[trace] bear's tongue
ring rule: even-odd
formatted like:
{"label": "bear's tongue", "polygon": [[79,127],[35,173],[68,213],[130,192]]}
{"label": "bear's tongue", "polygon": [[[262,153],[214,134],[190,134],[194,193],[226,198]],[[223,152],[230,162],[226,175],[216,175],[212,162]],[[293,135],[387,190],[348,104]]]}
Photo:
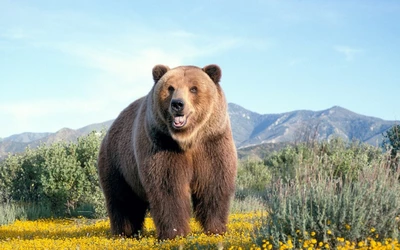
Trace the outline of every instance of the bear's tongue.
{"label": "bear's tongue", "polygon": [[184,116],[175,116],[174,119],[174,124],[176,127],[180,127],[184,125],[185,121]]}

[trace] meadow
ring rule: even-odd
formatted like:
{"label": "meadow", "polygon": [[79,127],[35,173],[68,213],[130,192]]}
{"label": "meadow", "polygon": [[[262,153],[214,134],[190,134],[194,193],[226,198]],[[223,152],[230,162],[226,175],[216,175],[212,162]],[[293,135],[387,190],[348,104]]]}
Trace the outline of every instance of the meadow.
{"label": "meadow", "polygon": [[99,188],[96,172],[96,157],[101,138],[93,133],[71,144],[61,143],[50,146],[43,145],[36,149],[28,149],[25,154],[9,157],[0,164],[0,249],[7,249],[400,249],[400,174],[398,154],[357,142],[347,142],[338,138],[322,142],[307,142],[288,146],[279,151],[267,154],[263,159],[247,159],[240,162],[238,170],[237,189],[231,208],[227,234],[210,236],[203,234],[198,223],[191,220],[191,235],[172,240],[158,241],[155,237],[155,227],[150,217],[146,218],[144,230],[135,238],[111,236],[104,208],[104,199]]}
{"label": "meadow", "polygon": [[[136,238],[112,237],[109,231],[109,223],[107,219],[93,220],[83,218],[67,219],[51,219],[31,221],[17,221],[11,224],[0,227],[0,237],[1,249],[9,250],[20,249],[79,249],[83,250],[100,249],[255,249],[295,249],[293,239],[289,239],[285,242],[281,242],[276,246],[267,238],[263,239],[258,243],[254,241],[254,233],[263,223],[264,214],[260,212],[252,213],[239,213],[231,215],[227,233],[223,235],[209,236],[203,234],[198,223],[191,219],[191,224],[192,233],[188,236],[179,238],[173,240],[159,241],[155,238],[155,228],[151,218],[146,218],[143,233]],[[318,240],[317,232],[311,231],[306,239],[298,239],[296,249],[400,249],[400,243],[396,240],[390,239],[378,240],[372,229],[371,236],[361,241],[349,241],[342,237],[332,237],[327,241]]]}

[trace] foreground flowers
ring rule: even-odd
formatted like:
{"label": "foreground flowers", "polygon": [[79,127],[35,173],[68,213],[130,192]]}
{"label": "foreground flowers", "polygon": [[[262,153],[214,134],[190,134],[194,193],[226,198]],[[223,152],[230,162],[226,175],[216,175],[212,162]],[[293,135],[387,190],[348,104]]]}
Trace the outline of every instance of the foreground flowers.
{"label": "foreground flowers", "polygon": [[[155,237],[155,228],[151,219],[146,218],[144,232],[136,239],[111,236],[109,232],[109,224],[108,220],[69,219],[55,220],[19,221],[12,224],[0,227],[0,249],[78,249],[80,250],[91,249],[193,249],[273,249],[273,245],[266,238],[260,245],[256,245],[252,239],[254,238],[254,229],[260,227],[263,213],[247,213],[245,214],[232,214],[230,217],[230,222],[228,226],[228,233],[224,235],[208,236],[202,233],[199,225],[192,219],[191,224],[192,233],[187,237],[164,241],[158,241]],[[382,242],[378,242],[371,238],[365,240],[360,242],[349,242],[342,238],[337,238],[335,248],[340,249],[400,249],[399,241],[387,239]],[[303,249],[333,249],[328,243],[320,242],[313,238],[316,232],[310,232],[311,238],[303,241]],[[280,249],[293,249],[293,243],[289,240],[280,244]]]}
{"label": "foreground flowers", "polygon": [[82,250],[87,249],[150,249],[193,248],[199,248],[203,246],[212,247],[249,245],[251,241],[251,233],[254,226],[260,225],[261,213],[254,214],[235,214],[230,216],[230,223],[228,227],[229,233],[223,236],[208,236],[202,233],[199,224],[192,219],[191,224],[192,234],[184,238],[179,238],[161,242],[156,239],[156,234],[154,225],[151,219],[146,218],[145,223],[145,228],[143,234],[137,239],[118,237],[113,237],[110,233],[108,220],[97,220],[75,219],[27,221],[18,221],[10,225],[0,227],[0,249],[78,249]]}

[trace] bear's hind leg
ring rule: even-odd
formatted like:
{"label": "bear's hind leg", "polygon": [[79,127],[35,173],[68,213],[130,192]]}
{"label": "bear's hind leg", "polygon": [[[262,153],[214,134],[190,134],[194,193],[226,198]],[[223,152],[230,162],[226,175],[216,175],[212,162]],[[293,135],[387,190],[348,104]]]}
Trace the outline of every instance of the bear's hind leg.
{"label": "bear's hind leg", "polygon": [[144,220],[148,207],[148,203],[142,200],[133,192],[128,184],[121,178],[119,178],[118,181],[113,182],[113,187],[111,187],[112,192],[105,192],[108,214],[110,219],[111,229],[112,234],[117,235],[121,235],[129,237],[137,235],[142,228]]}
{"label": "bear's hind leg", "polygon": [[142,201],[137,197],[133,194],[132,196],[124,200],[112,201],[113,205],[110,206],[109,213],[112,234],[117,235],[121,235],[129,237],[137,235],[142,228],[148,206],[148,204]]}

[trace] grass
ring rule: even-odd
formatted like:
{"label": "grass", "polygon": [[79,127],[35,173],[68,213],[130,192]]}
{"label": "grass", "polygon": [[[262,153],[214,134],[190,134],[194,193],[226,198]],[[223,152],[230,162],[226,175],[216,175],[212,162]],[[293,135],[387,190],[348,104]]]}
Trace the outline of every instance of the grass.
{"label": "grass", "polygon": [[21,213],[17,211],[19,207],[16,204],[8,202],[6,202],[0,204],[0,225],[8,224],[14,222],[16,219],[16,214],[17,214]]}
{"label": "grass", "polygon": [[11,225],[0,226],[0,239],[1,249],[91,249],[165,249],[182,248],[186,249],[213,248],[241,246],[249,249],[252,245],[251,231],[261,223],[261,213],[245,213],[243,214],[234,214],[230,216],[230,222],[228,228],[229,232],[223,236],[208,236],[202,233],[199,224],[192,220],[191,223],[192,234],[187,237],[164,241],[158,241],[155,237],[156,234],[153,222],[150,218],[146,218],[144,230],[138,239],[118,237],[114,237],[110,235],[109,224],[109,220],[97,220],[79,219],[69,220],[65,219],[55,220],[17,221]]}
{"label": "grass", "polygon": [[42,218],[47,218],[51,217],[51,212],[50,207],[45,204],[24,203],[20,202],[17,203],[13,202],[5,202],[0,204],[0,225],[10,224],[16,220],[36,220]]}
{"label": "grass", "polygon": [[298,249],[400,249],[400,244],[397,240],[387,239],[377,240],[371,231],[371,237],[358,241],[351,241],[343,237],[330,236],[334,239],[335,247],[331,243],[317,239],[315,232],[302,232],[303,235],[309,234],[308,239],[297,238],[297,243],[292,239],[279,243],[279,247],[275,247],[270,239],[264,239],[258,244],[254,242],[256,229],[260,227],[267,214],[261,212],[239,213],[230,215],[228,227],[228,231],[225,235],[209,236],[202,233],[199,224],[192,219],[190,224],[192,232],[189,236],[178,238],[173,240],[159,241],[155,238],[155,228],[153,222],[149,217],[145,219],[145,228],[139,238],[132,238],[114,237],[109,233],[109,220],[75,219],[66,219],[26,221],[17,221],[12,224],[0,226],[0,248],[5,250],[32,249],[104,249],[255,249],[295,249],[294,244],[302,243]]}

